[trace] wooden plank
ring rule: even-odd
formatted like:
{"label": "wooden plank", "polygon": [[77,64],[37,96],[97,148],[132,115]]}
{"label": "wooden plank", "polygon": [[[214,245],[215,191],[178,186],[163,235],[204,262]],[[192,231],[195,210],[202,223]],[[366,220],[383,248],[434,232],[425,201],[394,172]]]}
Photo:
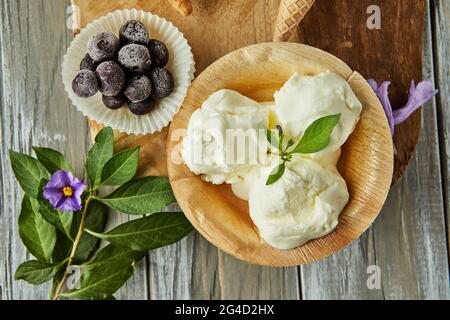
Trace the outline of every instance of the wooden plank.
{"label": "wooden plank", "polygon": [[[154,300],[169,299],[216,299],[220,297],[218,287],[219,283],[216,275],[217,263],[217,249],[212,245],[200,236],[196,231],[178,243],[165,247],[150,252],[150,264],[149,268],[150,276],[151,294],[150,299]],[[180,208],[176,204],[166,207],[166,211],[180,211]]]}
{"label": "wooden plank", "polygon": [[[439,190],[439,160],[434,153],[437,141],[433,133],[436,129],[432,111],[426,110],[425,128],[422,137],[422,152],[418,152],[419,167],[412,168],[400,186],[393,189],[383,212],[373,228],[351,246],[336,255],[318,263],[302,268],[302,288],[304,298],[355,298],[359,299],[432,297],[440,296],[448,286],[447,274],[442,265],[446,252],[440,241],[443,235],[442,213],[441,209],[442,199]],[[410,21],[416,26],[421,24],[424,1],[416,1],[412,6],[410,1],[401,1],[361,1],[357,4],[350,1],[341,1],[317,2],[300,27],[299,36],[300,40],[325,49],[341,58],[368,78],[372,77],[379,81],[387,79],[392,80],[391,96],[395,105],[400,105],[406,98],[406,94],[410,79],[421,80],[421,34],[410,32]],[[368,30],[366,26],[366,8],[374,4],[380,6],[382,21],[381,30]],[[366,284],[368,278],[367,269],[371,265],[377,265],[381,268],[382,286],[383,290],[369,290]],[[396,143],[403,140],[406,135],[415,136],[403,127],[397,129]],[[420,117],[417,113],[411,121],[419,124]],[[425,275],[430,273],[432,269],[435,279],[427,279]],[[421,256],[423,260],[419,263],[415,256]],[[434,156],[430,165],[430,153]],[[424,153],[425,146],[431,151]],[[443,284],[437,285],[440,280]]]}
{"label": "wooden plank", "polygon": [[450,1],[438,0],[434,2],[434,9],[432,12],[432,28],[434,32],[433,47],[434,51],[435,75],[436,83],[440,90],[439,96],[437,98],[437,106],[439,122],[439,129],[441,164],[443,179],[444,200],[447,219],[447,236],[448,244],[447,248],[450,248],[450,215],[449,211],[450,205],[450,132],[450,64],[449,60],[450,52]]}
{"label": "wooden plank", "polygon": [[[1,169],[0,216],[0,260],[3,264],[0,268],[0,299],[49,299],[49,286],[32,286],[22,282],[13,282],[14,272],[18,265],[30,257],[19,240],[17,221],[22,193],[12,174],[9,162],[8,149],[30,153],[33,145],[47,146],[63,151],[74,165],[76,174],[82,176],[85,155],[90,145],[90,141],[86,119],[71,106],[63,87],[60,75],[61,60],[72,37],[70,29],[66,28],[66,10],[70,1],[57,1],[51,3],[45,0],[25,1],[1,0],[0,42],[2,65],[1,85],[0,136],[2,143],[0,154]],[[141,265],[133,278],[119,294],[118,298],[146,298],[146,265]]]}
{"label": "wooden plank", "polygon": [[0,36],[2,67],[0,124],[2,146],[0,156],[1,165],[0,228],[0,260],[3,264],[0,269],[1,299],[49,299],[49,286],[32,286],[22,282],[14,282],[13,275],[18,265],[30,257],[21,243],[18,235],[17,220],[20,208],[20,202],[23,194],[13,176],[9,162],[8,149],[29,153],[33,145],[49,146],[65,152],[74,165],[78,175],[83,167],[83,158],[87,148],[87,128],[85,119],[70,106],[60,79],[60,62],[70,38],[70,31],[65,26],[67,1],[50,2],[43,0],[31,1],[2,0],[1,5],[1,29]]}
{"label": "wooden plank", "polygon": [[372,227],[368,231],[350,245],[339,252],[330,257],[312,264],[301,267],[301,274],[302,296],[306,300],[339,299],[347,300],[350,299],[383,299],[382,291],[378,290],[369,289],[367,282],[369,276],[368,272],[368,267],[376,264],[376,258],[374,250]]}
{"label": "wooden plank", "polygon": [[[260,297],[295,299],[299,298],[297,268],[281,269],[272,269],[259,267],[246,264],[220,252],[198,234],[194,233],[186,239],[172,246],[154,251],[150,255],[150,272],[151,299],[170,299],[174,298],[185,299],[216,299],[223,298],[234,299],[241,298],[256,299]],[[229,51],[248,44],[270,40],[273,32],[273,23],[275,19],[278,7],[278,1],[266,0],[254,0],[245,2],[233,0],[222,4],[216,3],[207,5],[205,1],[193,1],[194,12],[192,17],[184,18],[176,17],[178,13],[171,10],[160,12],[165,5],[157,6],[153,3],[155,11],[166,18],[178,20],[176,24],[185,34],[193,48],[196,57],[198,73],[213,61]],[[214,37],[200,40],[198,36],[200,29],[197,25],[201,20],[205,23],[211,23],[214,19],[218,19],[209,30],[210,35],[214,34]],[[224,28],[222,24],[229,24],[232,29]],[[228,7],[233,7],[234,11],[230,11]],[[245,273],[240,272],[244,267]]]}
{"label": "wooden plank", "polygon": [[[374,226],[374,234],[377,263],[381,271],[383,293],[386,299],[449,299],[450,295],[443,199],[441,187],[441,180],[436,102],[432,101],[423,107],[423,124],[418,146],[410,167],[400,183],[392,188],[390,196],[383,211]],[[427,9],[425,28],[425,35],[423,69],[423,79],[434,79],[430,13]]]}

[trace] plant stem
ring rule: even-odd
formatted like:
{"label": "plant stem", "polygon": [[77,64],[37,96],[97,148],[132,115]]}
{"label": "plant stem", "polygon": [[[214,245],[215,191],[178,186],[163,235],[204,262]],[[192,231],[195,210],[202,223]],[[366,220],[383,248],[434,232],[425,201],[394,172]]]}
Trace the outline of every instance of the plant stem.
{"label": "plant stem", "polygon": [[85,203],[85,205],[83,209],[79,228],[75,239],[72,248],[64,274],[56,289],[56,292],[54,296],[53,295],[53,300],[57,300],[59,298],[62,288],[66,282],[68,273],[68,269],[71,265],[76,253],[77,248],[81,238],[84,232],[84,225],[88,210],[89,205],[92,199],[93,195],[94,194],[90,193]]}

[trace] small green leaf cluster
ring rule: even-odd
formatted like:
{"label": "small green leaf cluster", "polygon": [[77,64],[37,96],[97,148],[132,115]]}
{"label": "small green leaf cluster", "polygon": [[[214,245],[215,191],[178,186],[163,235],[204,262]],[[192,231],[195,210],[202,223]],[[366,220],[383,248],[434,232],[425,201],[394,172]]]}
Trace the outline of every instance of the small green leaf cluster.
{"label": "small green leaf cluster", "polygon": [[277,130],[267,130],[266,138],[270,146],[275,148],[280,157],[281,163],[272,170],[266,182],[266,185],[271,185],[280,179],[284,174],[286,167],[286,162],[290,162],[292,160],[293,154],[310,154],[319,152],[328,146],[330,142],[330,138],[333,130],[340,120],[341,114],[336,114],[319,118],[310,124],[299,142],[294,147],[295,141],[292,137],[285,144],[284,141],[285,137],[281,127],[277,126]]}

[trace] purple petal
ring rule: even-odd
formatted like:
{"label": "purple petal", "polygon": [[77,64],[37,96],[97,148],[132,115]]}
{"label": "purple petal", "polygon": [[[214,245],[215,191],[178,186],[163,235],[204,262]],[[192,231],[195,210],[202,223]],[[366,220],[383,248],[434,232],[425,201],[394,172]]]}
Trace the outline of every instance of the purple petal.
{"label": "purple petal", "polygon": [[392,136],[394,135],[395,128],[395,124],[393,114],[392,107],[389,98],[388,92],[388,88],[390,84],[390,82],[386,81],[382,82],[380,86],[378,86],[375,80],[371,79],[367,81],[369,84],[375,92],[377,96],[380,101],[386,115]]}
{"label": "purple petal", "polygon": [[85,188],[85,185],[83,181],[81,181],[79,182],[71,185],[71,187],[74,195],[75,195],[80,198]]}
{"label": "purple petal", "polygon": [[374,79],[371,79],[367,80],[367,81],[373,90],[376,91],[378,89],[378,85],[376,81]]}
{"label": "purple petal", "polygon": [[63,170],[59,170],[54,173],[47,184],[46,187],[52,188],[56,188],[61,189],[71,184],[73,177],[71,173]]}
{"label": "purple petal", "polygon": [[59,206],[58,205],[64,197],[63,193],[62,193],[60,188],[47,187],[48,183],[44,188],[43,194],[44,198],[48,200],[53,207]]}
{"label": "purple petal", "polygon": [[75,199],[72,197],[65,197],[64,200],[55,208],[63,211],[77,211],[81,210],[81,203],[80,203]]}
{"label": "purple petal", "polygon": [[427,102],[435,96],[438,92],[438,90],[435,90],[432,81],[426,81],[420,82],[416,88],[413,80],[411,84],[408,101],[405,106],[393,111],[394,122],[396,126],[404,121],[414,112],[421,106]]}
{"label": "purple petal", "polygon": [[71,198],[73,198],[73,200],[77,202],[77,206],[80,207],[80,209],[78,209],[79,211],[81,208],[81,203],[82,203],[81,198],[83,192],[85,188],[84,182],[81,181],[77,184],[72,185],[73,190],[73,194]]}

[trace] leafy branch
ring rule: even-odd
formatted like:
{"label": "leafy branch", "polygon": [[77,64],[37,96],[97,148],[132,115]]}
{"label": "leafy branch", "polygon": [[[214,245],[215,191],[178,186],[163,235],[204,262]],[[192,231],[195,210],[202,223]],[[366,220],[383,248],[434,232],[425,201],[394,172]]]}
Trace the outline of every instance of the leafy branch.
{"label": "leafy branch", "polygon": [[[62,297],[80,299],[114,299],[113,294],[133,275],[135,263],[144,257],[147,251],[176,242],[192,231],[192,226],[181,212],[159,212],[162,208],[175,201],[168,179],[160,177],[146,177],[139,179],[134,179],[138,167],[139,147],[114,154],[114,137],[112,128],[105,128],[98,134],[92,147],[87,156],[85,167],[89,181],[88,186],[73,176],[71,166],[60,152],[47,148],[33,148],[38,159],[10,150],[11,166],[20,186],[25,192],[19,218],[19,235],[26,248],[36,259],[22,263],[16,271],[15,278],[36,285],[52,280],[51,299],[58,299]],[[142,217],[123,224],[109,231],[105,231],[107,215],[106,206],[116,211],[131,215],[142,215]],[[69,285],[71,278],[68,271],[76,267],[81,273],[77,286]],[[119,186],[116,190],[104,197],[100,196],[98,190],[104,186]],[[101,250],[97,250],[101,239],[111,243]]]}

